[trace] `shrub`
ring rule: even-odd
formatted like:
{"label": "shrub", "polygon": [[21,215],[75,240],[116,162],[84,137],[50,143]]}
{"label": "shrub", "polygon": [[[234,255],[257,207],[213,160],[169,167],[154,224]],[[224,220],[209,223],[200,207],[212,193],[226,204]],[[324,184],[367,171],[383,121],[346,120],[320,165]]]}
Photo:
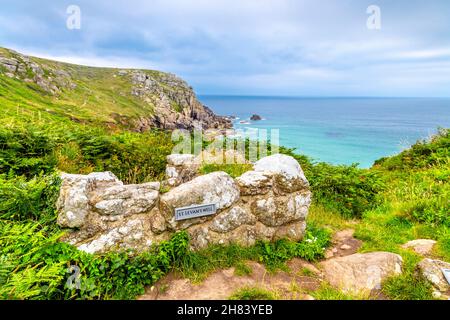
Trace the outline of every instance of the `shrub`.
{"label": "shrub", "polygon": [[51,124],[46,126],[33,124],[26,126],[22,124],[14,124],[0,128],[0,174],[8,174],[12,176],[24,176],[28,178],[44,174],[49,174],[58,169],[71,173],[89,173],[93,171],[111,171],[126,183],[138,183],[162,178],[165,171],[166,157],[172,151],[172,143],[169,133],[155,130],[151,132],[141,133],[125,132],[112,134],[100,128],[61,123],[59,125]]}
{"label": "shrub", "polygon": [[59,193],[60,179],[56,174],[45,176],[39,175],[27,181],[24,176],[17,177],[9,179],[4,175],[0,175],[0,219],[19,221],[30,219],[44,223],[49,223],[54,222],[56,215],[56,210],[55,205]]}
{"label": "shrub", "polygon": [[363,212],[377,205],[378,203],[377,194],[384,189],[384,184],[378,172],[360,169],[356,165],[348,166],[335,166],[324,163],[317,163],[312,169],[308,176],[315,201],[327,208],[341,212],[345,217],[361,217]]}
{"label": "shrub", "polygon": [[43,173],[51,172],[55,168],[57,161],[52,153],[55,147],[54,141],[49,137],[45,131],[33,127],[17,126],[10,127],[2,126],[0,129],[0,173],[8,173],[18,175],[25,175],[29,177]]}
{"label": "shrub", "polygon": [[359,218],[365,210],[372,208],[378,204],[377,194],[384,190],[384,184],[381,175],[377,172],[373,170],[359,169],[356,164],[350,166],[344,165],[334,165],[321,162],[315,163],[307,156],[295,154],[293,149],[289,149],[281,147],[280,152],[294,157],[300,164],[310,184],[314,201],[328,209],[337,211],[346,217],[355,217]]}
{"label": "shrub", "polygon": [[444,225],[450,228],[450,205],[448,197],[442,196],[437,197],[418,199],[414,201],[407,202],[403,207],[403,213],[407,215],[413,219],[417,221],[422,222],[433,225]]}
{"label": "shrub", "polygon": [[380,166],[389,170],[408,169],[414,169],[425,168],[437,165],[447,165],[450,161],[450,130],[441,128],[436,135],[429,140],[422,140],[418,141],[408,149],[395,156],[382,158],[374,162],[376,166]]}

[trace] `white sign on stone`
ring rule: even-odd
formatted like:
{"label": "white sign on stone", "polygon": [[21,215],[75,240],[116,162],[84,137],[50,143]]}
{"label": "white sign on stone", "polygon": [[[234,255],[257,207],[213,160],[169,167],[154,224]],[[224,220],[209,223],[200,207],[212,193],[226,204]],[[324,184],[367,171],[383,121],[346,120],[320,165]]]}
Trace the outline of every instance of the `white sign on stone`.
{"label": "white sign on stone", "polygon": [[450,284],[450,269],[448,269],[442,268],[442,273],[443,271],[444,276],[449,284]]}
{"label": "white sign on stone", "polygon": [[215,214],[216,212],[216,204],[205,204],[207,205],[202,205],[186,207],[178,208],[175,209],[175,219],[176,221],[189,219],[201,217]]}

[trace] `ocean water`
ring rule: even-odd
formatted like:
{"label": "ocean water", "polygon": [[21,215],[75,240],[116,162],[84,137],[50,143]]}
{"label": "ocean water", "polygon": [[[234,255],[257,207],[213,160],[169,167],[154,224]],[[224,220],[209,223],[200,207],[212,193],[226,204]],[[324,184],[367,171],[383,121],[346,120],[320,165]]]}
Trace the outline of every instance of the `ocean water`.
{"label": "ocean water", "polygon": [[[360,167],[370,167],[376,159],[387,156],[396,154],[420,139],[426,138],[437,132],[438,127],[450,127],[450,98],[297,98],[218,96],[199,96],[200,101],[220,115],[233,115],[239,118],[233,123],[236,129],[258,128],[263,129],[279,129],[280,135],[280,144],[292,148],[296,148],[297,152],[307,155],[318,161],[323,161],[335,164],[346,164],[359,163]],[[249,121],[252,114],[259,114],[265,120],[259,121]],[[246,121],[250,124],[241,124],[240,121]]]}

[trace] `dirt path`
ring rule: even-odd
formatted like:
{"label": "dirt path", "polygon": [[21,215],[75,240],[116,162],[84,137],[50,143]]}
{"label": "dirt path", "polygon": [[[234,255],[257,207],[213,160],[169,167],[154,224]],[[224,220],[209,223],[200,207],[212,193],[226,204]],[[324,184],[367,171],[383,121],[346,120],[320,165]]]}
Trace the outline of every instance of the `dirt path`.
{"label": "dirt path", "polygon": [[354,230],[352,229],[344,229],[346,230],[339,231],[334,234],[332,241],[332,245],[327,250],[325,254],[325,258],[328,259],[339,257],[347,256],[356,253],[362,245],[362,241],[357,239],[353,238]]}
{"label": "dirt path", "polygon": [[[279,297],[285,299],[306,299],[310,298],[303,292],[317,289],[320,285],[320,281],[315,275],[320,272],[313,265],[299,259],[294,259],[288,263],[291,272],[284,272],[268,273],[265,267],[258,263],[250,261],[246,264],[251,270],[250,275],[240,276],[235,274],[235,268],[217,271],[209,275],[204,281],[199,284],[195,284],[187,279],[177,278],[174,274],[170,274],[153,287],[148,289],[145,295],[141,296],[139,300],[210,300],[227,299],[237,290],[244,287],[256,287],[265,289],[275,293]],[[297,270],[302,270],[302,268],[308,268],[314,276],[304,276]]]}
{"label": "dirt path", "polygon": [[[169,274],[152,287],[147,289],[145,294],[138,299],[141,300],[212,300],[227,299],[238,290],[245,287],[256,287],[268,290],[272,292],[280,299],[305,300],[314,299],[307,292],[313,291],[319,288],[322,281],[322,275],[315,265],[304,260],[295,258],[287,263],[289,271],[279,271],[275,273],[269,273],[263,265],[252,261],[247,262],[247,266],[251,269],[251,273],[247,275],[241,276],[235,274],[235,268],[223,270],[219,270],[211,274],[202,282],[198,284],[193,283],[188,279],[181,278],[172,273]],[[353,238],[353,230],[348,229],[336,233],[333,239],[333,245],[327,252],[329,258],[348,255],[355,253],[361,245],[361,241]]]}

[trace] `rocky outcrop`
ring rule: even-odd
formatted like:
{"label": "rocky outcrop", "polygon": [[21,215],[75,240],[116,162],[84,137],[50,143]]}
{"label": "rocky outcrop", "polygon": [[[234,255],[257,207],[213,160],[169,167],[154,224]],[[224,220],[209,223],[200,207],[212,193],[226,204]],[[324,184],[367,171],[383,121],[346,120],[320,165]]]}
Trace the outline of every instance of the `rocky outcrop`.
{"label": "rocky outcrop", "polygon": [[[306,228],[306,218],[311,200],[309,185],[299,165],[292,157],[276,155],[259,160],[254,166],[254,170],[234,179],[224,172],[214,172],[206,175],[194,177],[161,195],[158,183],[149,183],[138,185],[125,185],[111,173],[95,173],[88,175],[62,175],[62,185],[58,202],[58,222],[60,226],[72,229],[63,240],[75,245],[81,250],[93,253],[120,250],[144,251],[151,245],[167,238],[176,231],[185,230],[190,234],[192,249],[200,249],[212,244],[238,243],[242,245],[253,245],[258,240],[273,240],[286,238],[297,241],[302,239]],[[215,214],[183,220],[175,220],[175,209],[213,204],[216,210]],[[185,155],[171,155],[168,166],[182,166],[193,159]]]}
{"label": "rocky outcrop", "polygon": [[142,117],[137,120],[136,124],[138,131],[145,131],[152,127],[158,127],[166,129],[199,129],[222,128],[224,129],[232,127],[231,121],[224,117],[215,115],[212,110],[202,104],[198,101],[192,88],[186,82],[172,74],[159,72],[151,72],[139,70],[119,73],[122,77],[128,77],[132,84],[131,94],[137,97],[143,101],[153,106],[154,112],[152,116],[148,117]]}
{"label": "rocky outcrop", "polygon": [[388,252],[373,252],[361,254],[358,253],[343,257],[336,258],[325,261],[320,264],[323,271],[324,278],[332,285],[340,289],[345,292],[355,294],[370,294],[374,290],[381,290],[381,285],[383,280],[390,276],[401,274],[403,262],[401,256]]}
{"label": "rocky outcrop", "polygon": [[254,121],[258,121],[262,120],[262,117],[256,114],[253,114],[250,119],[250,120]]}
{"label": "rocky outcrop", "polygon": [[26,82],[31,82],[36,84],[43,90],[51,94],[56,94],[61,92],[65,88],[75,89],[77,87],[76,83],[72,81],[71,76],[67,71],[62,70],[46,65],[45,66],[29,57],[10,50],[8,56],[0,50],[0,74],[3,72],[7,77],[20,79]]}

